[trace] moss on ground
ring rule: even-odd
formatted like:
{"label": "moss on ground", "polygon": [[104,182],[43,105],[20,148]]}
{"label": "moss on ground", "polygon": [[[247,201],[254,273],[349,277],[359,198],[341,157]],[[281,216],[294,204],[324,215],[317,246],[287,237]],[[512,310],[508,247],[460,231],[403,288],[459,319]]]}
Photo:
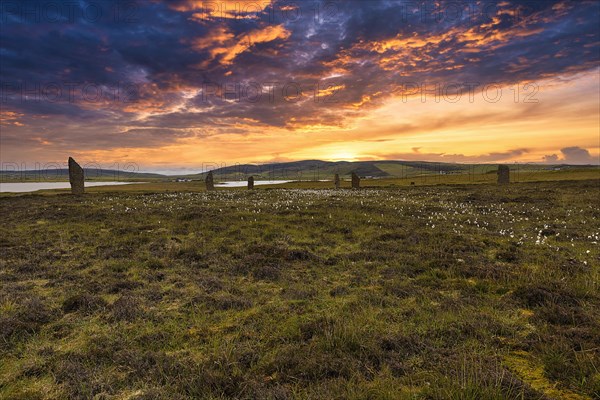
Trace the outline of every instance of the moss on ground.
{"label": "moss on ground", "polygon": [[600,180],[575,181],[524,183],[502,188],[491,185],[379,188],[360,190],[274,190],[198,192],[98,192],[79,197],[64,195],[29,195],[0,197],[0,263],[0,399],[188,399],[260,398],[283,399],[526,399],[555,398],[588,399],[600,397],[600,247],[600,211],[597,207]]}

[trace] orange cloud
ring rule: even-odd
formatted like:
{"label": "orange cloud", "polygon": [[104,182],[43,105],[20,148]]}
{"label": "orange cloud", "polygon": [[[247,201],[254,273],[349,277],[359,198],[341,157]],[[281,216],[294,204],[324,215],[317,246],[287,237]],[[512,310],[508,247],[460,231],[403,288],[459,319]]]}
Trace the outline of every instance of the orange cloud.
{"label": "orange cloud", "polygon": [[275,25],[257,29],[236,37],[224,27],[217,27],[206,37],[194,39],[192,43],[194,48],[201,51],[208,51],[211,58],[198,66],[201,68],[205,68],[213,61],[218,58],[220,63],[224,65],[230,65],[237,56],[244,52],[249,50],[255,45],[261,43],[268,43],[279,39],[283,40],[288,39],[291,34],[283,25]]}
{"label": "orange cloud", "polygon": [[16,126],[26,126],[22,123],[18,120],[24,116],[24,114],[11,111],[4,110],[0,110],[0,126],[4,125],[5,126],[11,125]]}
{"label": "orange cloud", "polygon": [[[410,35],[397,34],[396,36],[378,41],[367,42],[360,40],[349,48],[341,51],[335,60],[324,63],[328,67],[343,71],[348,64],[364,62],[365,55],[374,59],[382,69],[389,71],[400,71],[407,70],[424,73],[439,70],[452,70],[463,69],[463,65],[454,64],[454,60],[439,61],[438,56],[451,51],[455,53],[476,53],[485,50],[495,50],[512,42],[516,39],[524,38],[542,33],[544,29],[538,24],[548,22],[548,18],[537,14],[519,20],[509,29],[502,29],[502,15],[514,15],[515,10],[500,8],[490,22],[482,25],[468,28],[460,26],[440,34],[422,34],[414,33]],[[441,44],[452,41],[457,44],[451,47],[444,48]],[[563,4],[557,9],[561,11],[568,6]],[[557,14],[552,17],[557,19]]]}
{"label": "orange cloud", "polygon": [[221,26],[216,26],[208,35],[203,37],[194,39],[192,42],[193,46],[198,50],[207,49],[216,45],[216,44],[229,41],[234,38],[234,34],[229,31],[227,27]]}

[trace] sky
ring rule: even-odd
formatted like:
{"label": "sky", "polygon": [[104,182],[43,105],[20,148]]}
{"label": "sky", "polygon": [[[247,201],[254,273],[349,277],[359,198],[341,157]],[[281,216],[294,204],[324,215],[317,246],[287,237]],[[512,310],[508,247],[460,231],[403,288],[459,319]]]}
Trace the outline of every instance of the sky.
{"label": "sky", "polygon": [[1,0],[0,5],[0,156],[3,169],[28,169],[65,163],[70,155],[83,164],[118,169],[132,166],[143,171],[178,172],[203,170],[212,165],[279,162],[308,159],[357,161],[381,159],[471,163],[545,163],[600,164],[600,1],[439,1],[367,0],[360,1],[108,0]]}

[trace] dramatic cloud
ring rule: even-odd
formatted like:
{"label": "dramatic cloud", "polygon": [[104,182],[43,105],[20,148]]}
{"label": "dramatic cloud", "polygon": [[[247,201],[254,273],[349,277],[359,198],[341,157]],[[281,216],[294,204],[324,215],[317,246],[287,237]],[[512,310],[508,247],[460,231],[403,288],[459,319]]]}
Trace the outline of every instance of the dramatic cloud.
{"label": "dramatic cloud", "polygon": [[[0,36],[2,157],[16,161],[30,157],[63,157],[67,152],[88,151],[98,154],[143,154],[143,150],[190,149],[190,159],[202,156],[198,149],[208,149],[218,157],[232,157],[232,153],[217,146],[225,141],[246,144],[256,158],[298,158],[322,146],[312,157],[349,153],[342,146],[356,148],[361,140],[370,151],[365,157],[409,156],[411,147],[420,148],[419,157],[439,159],[455,153],[454,159],[498,161],[542,156],[563,148],[561,161],[579,163],[592,162],[600,149],[590,147],[593,117],[597,114],[597,97],[584,97],[598,86],[600,35],[597,25],[600,7],[598,1],[436,1],[408,2],[403,0],[270,2],[223,0],[64,1],[28,0],[2,2]],[[476,111],[484,145],[440,151],[443,143]],[[542,126],[558,126],[573,116],[579,116],[580,135],[545,148],[534,149]],[[386,119],[397,138],[411,134],[410,143],[390,151],[390,134],[369,138],[375,112],[392,104],[404,106]],[[567,103],[554,92],[584,81],[588,87],[579,87]],[[498,128],[529,138],[525,143],[506,144]],[[414,113],[421,98],[434,105],[427,116]],[[503,103],[508,97],[516,99],[511,109],[497,105],[499,87]],[[459,96],[477,99],[473,102],[456,101],[461,110],[451,108]],[[494,142],[485,137],[485,130],[494,130]],[[540,122],[524,126],[525,119]],[[212,141],[215,147],[198,145]]]}
{"label": "dramatic cloud", "polygon": [[543,157],[543,161],[550,164],[555,164],[559,162],[559,157],[555,154],[551,154],[553,155],[546,155]]}
{"label": "dramatic cloud", "polygon": [[563,154],[565,162],[569,164],[600,164],[599,159],[591,156],[589,150],[578,147],[569,147],[561,149],[561,153]]}
{"label": "dramatic cloud", "polygon": [[242,53],[249,50],[254,46],[258,44],[271,42],[278,39],[285,40],[290,36],[290,32],[285,29],[281,24],[276,26],[267,26],[263,28],[253,30],[236,37],[231,33],[227,31],[225,27],[217,27],[214,32],[205,37],[199,38],[194,41],[194,47],[200,51],[209,51],[211,58],[200,65],[200,68],[205,68],[209,66],[211,61],[215,60],[219,55],[221,64],[230,65],[237,56]]}
{"label": "dramatic cloud", "polygon": [[588,150],[584,148],[574,146],[572,147],[567,147],[560,150],[562,158],[555,154],[549,155],[545,155],[543,158],[544,162],[551,164],[560,164],[558,163],[570,164],[591,165],[589,164],[600,165],[600,156],[592,156]]}
{"label": "dramatic cloud", "polygon": [[561,149],[561,153],[563,154],[565,162],[575,164],[591,164],[598,161],[593,159],[588,150],[577,147],[569,147]]}

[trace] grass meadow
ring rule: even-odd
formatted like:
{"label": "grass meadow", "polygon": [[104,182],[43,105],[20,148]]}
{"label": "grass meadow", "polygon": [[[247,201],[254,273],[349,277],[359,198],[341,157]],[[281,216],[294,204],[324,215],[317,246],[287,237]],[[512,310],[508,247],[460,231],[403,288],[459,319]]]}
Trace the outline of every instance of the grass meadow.
{"label": "grass meadow", "polygon": [[545,180],[499,187],[490,183],[429,185],[425,182],[364,182],[368,188],[359,191],[324,189],[332,183],[290,184],[285,187],[205,192],[188,185],[153,183],[117,189],[95,188],[81,198],[62,193],[0,196],[0,399],[568,399],[600,399],[600,180],[587,178],[580,180]]}

